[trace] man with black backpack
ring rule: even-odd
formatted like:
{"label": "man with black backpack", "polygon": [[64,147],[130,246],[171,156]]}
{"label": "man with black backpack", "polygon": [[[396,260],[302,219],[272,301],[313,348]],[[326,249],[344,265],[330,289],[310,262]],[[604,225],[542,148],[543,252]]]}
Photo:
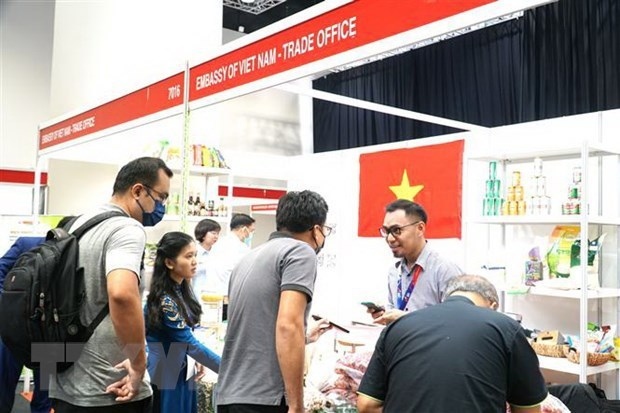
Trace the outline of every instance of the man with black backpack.
{"label": "man with black backpack", "polygon": [[122,215],[107,219],[84,234],[79,241],[79,263],[84,267],[85,301],[80,312],[80,319],[83,325],[89,325],[109,305],[109,313],[104,317],[82,349],[74,364],[66,370],[52,375],[49,392],[55,412],[59,413],[95,410],[99,412],[143,412],[150,411],[152,391],[144,377],[146,366],[144,319],[141,304],[140,283],[141,266],[146,240],[144,226],[153,226],[162,219],[173,173],[160,158],[143,157],[132,161],[122,167],[116,177],[110,202],[97,210],[79,217],[70,228],[70,232],[102,212],[117,211]]}
{"label": "man with black backpack", "polygon": [[[0,413],[7,413],[11,411],[13,406],[16,389],[24,364],[15,358],[0,338]],[[2,287],[7,274],[22,254],[41,244],[45,241],[45,237],[37,236],[24,236],[18,238],[5,254],[0,259],[0,294],[3,290]],[[39,369],[34,369],[33,373],[34,379],[34,389],[30,403],[30,407],[31,413],[46,413],[50,411],[51,407],[51,402],[48,397],[48,392],[42,389],[40,385]],[[61,219],[58,224],[58,227],[62,227],[75,217],[69,216]],[[48,385],[43,385],[46,390]]]}

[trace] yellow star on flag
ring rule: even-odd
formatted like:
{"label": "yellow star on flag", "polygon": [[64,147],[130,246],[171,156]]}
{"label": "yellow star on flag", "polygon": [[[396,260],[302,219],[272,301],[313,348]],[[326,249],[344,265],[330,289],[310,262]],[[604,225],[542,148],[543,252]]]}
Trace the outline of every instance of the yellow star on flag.
{"label": "yellow star on flag", "polygon": [[389,186],[390,190],[393,192],[397,199],[404,199],[414,201],[415,196],[424,188],[424,185],[415,185],[411,186],[409,180],[406,168],[404,169],[400,185]]}

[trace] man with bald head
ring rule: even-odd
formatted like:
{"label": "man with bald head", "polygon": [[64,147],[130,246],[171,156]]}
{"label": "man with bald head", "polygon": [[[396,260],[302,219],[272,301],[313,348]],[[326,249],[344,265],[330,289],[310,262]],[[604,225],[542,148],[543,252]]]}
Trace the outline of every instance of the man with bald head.
{"label": "man with bald head", "polygon": [[456,276],[448,281],[445,292],[447,298],[441,303],[405,315],[390,324],[382,333],[358,390],[358,409],[360,413],[457,412],[505,412],[507,402],[514,413],[529,413],[540,412],[540,405],[548,394],[539,367],[538,358],[527,341],[521,325],[506,315],[497,312],[498,296],[494,286],[483,277],[474,275]]}

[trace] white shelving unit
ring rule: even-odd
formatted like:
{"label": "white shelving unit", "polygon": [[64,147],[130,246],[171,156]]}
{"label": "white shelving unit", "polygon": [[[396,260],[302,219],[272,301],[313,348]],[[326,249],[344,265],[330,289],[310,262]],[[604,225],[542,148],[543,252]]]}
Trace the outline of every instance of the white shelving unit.
{"label": "white shelving unit", "polygon": [[[227,196],[223,197],[227,213],[225,216],[200,216],[186,215],[187,209],[184,204],[187,200],[181,199],[179,200],[180,215],[173,215],[167,214],[163,217],[165,221],[183,221],[197,223],[203,219],[208,218],[220,223],[227,228],[231,218],[232,204],[233,174],[231,170],[226,168],[217,168],[209,167],[191,166],[189,169],[189,177],[190,181],[203,180],[201,191],[206,197],[213,196],[219,197],[217,194],[217,188],[221,182],[219,178],[226,177]],[[182,170],[173,168],[173,172],[177,175],[182,177]]]}
{"label": "white shelving unit", "polygon": [[[504,216],[483,216],[473,213],[466,216],[467,231],[478,236],[485,231],[478,231],[482,227],[486,227],[490,245],[491,227],[499,228],[504,248],[512,241],[506,238],[506,229],[510,226],[575,225],[580,227],[581,246],[588,246],[588,233],[590,229],[600,229],[604,226],[615,227],[616,238],[620,240],[620,211],[602,212],[608,205],[605,198],[613,196],[618,197],[618,171],[620,171],[620,147],[606,144],[585,141],[581,146],[526,151],[522,152],[488,153],[465,156],[469,166],[473,162],[486,162],[495,161],[505,174],[507,166],[514,167],[519,164],[533,163],[535,158],[541,158],[544,163],[565,160],[578,160],[582,173],[582,186],[581,203],[584,213],[577,215],[538,215]],[[603,269],[599,265],[599,276],[603,281],[602,288],[588,290],[587,261],[588,248],[580,248],[581,271],[580,272],[579,289],[567,290],[538,287],[530,287],[526,293],[510,295],[517,300],[521,297],[531,296],[548,297],[552,300],[569,300],[573,303],[578,302],[579,310],[579,320],[568,320],[578,326],[579,337],[585,337],[587,328],[588,320],[589,303],[597,300],[599,316],[602,300],[613,300],[615,319],[602,321],[606,324],[619,324],[620,296],[620,273],[612,274],[603,274]],[[573,363],[564,358],[556,358],[539,356],[540,366],[544,369],[576,375],[581,383],[587,382],[588,376],[616,370],[616,385],[620,387],[620,362],[609,362],[599,366],[587,366],[586,353],[582,351],[580,355],[580,364]],[[604,188],[601,183],[603,158],[615,157],[616,178],[614,188]],[[538,299],[534,305],[541,305],[550,301]],[[612,252],[615,256],[615,260],[620,262],[619,251]],[[587,211],[590,201],[595,205],[594,210]],[[604,284],[611,277],[614,281],[611,286]],[[596,188],[587,186],[589,182],[593,182]],[[469,207],[470,212],[481,208]],[[599,141],[602,127],[599,122]],[[502,291],[502,296],[510,292]],[[619,204],[616,198],[616,209]]]}

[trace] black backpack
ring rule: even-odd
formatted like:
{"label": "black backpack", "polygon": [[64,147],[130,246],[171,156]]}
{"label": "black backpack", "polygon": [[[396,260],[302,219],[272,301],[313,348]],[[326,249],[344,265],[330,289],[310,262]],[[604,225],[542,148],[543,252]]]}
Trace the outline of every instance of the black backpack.
{"label": "black backpack", "polygon": [[63,227],[49,230],[45,242],[20,255],[12,269],[7,273],[4,284],[4,291],[0,296],[0,336],[15,358],[30,368],[39,368],[42,363],[51,363],[56,365],[56,371],[61,372],[70,367],[77,358],[83,345],[110,310],[107,303],[88,327],[80,323],[80,310],[85,299],[84,268],[79,265],[79,239],[90,229],[107,219],[116,216],[127,216],[118,211],[109,211],[95,216],[71,233],[67,232],[77,217]]}

